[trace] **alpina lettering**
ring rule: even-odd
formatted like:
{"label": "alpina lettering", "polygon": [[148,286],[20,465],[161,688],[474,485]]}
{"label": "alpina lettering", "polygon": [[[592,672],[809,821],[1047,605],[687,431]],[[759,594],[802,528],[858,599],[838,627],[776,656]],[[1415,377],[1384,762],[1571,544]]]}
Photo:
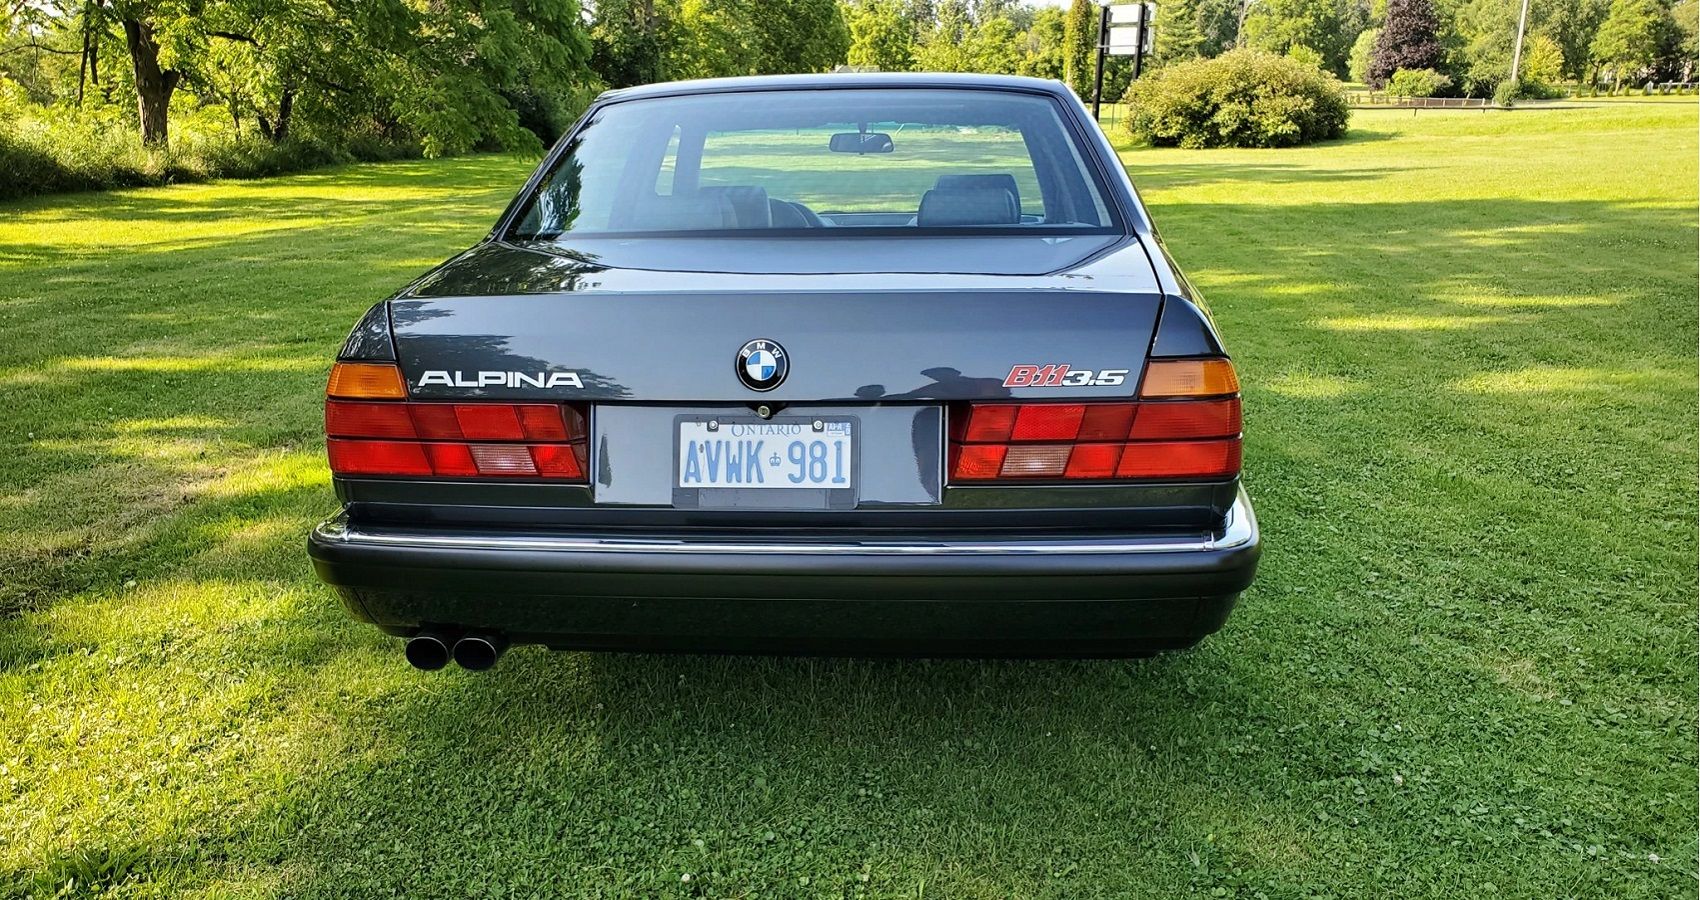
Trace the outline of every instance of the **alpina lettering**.
{"label": "alpina lettering", "polygon": [[528,373],[522,372],[490,371],[468,372],[432,370],[423,373],[418,383],[420,387],[435,386],[474,388],[501,386],[510,388],[529,387],[549,389],[559,387],[583,388],[582,378],[575,372]]}

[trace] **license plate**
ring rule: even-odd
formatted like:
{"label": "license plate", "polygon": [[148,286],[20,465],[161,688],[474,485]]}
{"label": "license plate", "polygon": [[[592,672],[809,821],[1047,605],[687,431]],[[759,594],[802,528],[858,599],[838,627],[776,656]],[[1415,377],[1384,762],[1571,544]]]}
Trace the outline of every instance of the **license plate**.
{"label": "license plate", "polygon": [[713,488],[764,489],[852,489],[854,458],[854,423],[849,420],[813,419],[776,419],[767,421],[679,421],[676,487],[684,489]]}

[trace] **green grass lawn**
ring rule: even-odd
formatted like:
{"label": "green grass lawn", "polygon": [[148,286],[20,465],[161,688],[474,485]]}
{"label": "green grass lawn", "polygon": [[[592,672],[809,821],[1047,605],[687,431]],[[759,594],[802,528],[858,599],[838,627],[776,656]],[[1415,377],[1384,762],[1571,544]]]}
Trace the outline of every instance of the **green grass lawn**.
{"label": "green grass lawn", "polygon": [[511,653],[492,674],[413,672],[393,641],[349,620],[306,566],[303,532],[333,506],[318,428],[326,363],[361,309],[486,230],[529,166],[503,157],[365,166],[281,179],[49,198],[0,207],[0,621],[0,896],[415,896],[1428,897],[1691,896],[1696,888],[1696,107],[1693,103],[1497,113],[1359,112],[1346,142],[1292,151],[1130,151],[1124,156],[1176,255],[1211,300],[1246,383],[1247,477],[1269,542],[1260,577],[1225,630],[1191,652],[1138,662],[856,661]]}

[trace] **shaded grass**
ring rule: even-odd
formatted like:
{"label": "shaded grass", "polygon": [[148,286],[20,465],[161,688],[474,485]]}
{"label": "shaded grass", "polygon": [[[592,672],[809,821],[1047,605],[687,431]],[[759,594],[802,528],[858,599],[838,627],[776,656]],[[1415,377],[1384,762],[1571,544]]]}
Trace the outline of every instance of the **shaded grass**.
{"label": "shaded grass", "polygon": [[0,374],[9,402],[0,437],[0,895],[239,896],[634,896],[1671,896],[1695,890],[1695,109],[1623,106],[1522,116],[1358,114],[1350,141],[1293,151],[1134,151],[1125,157],[1174,252],[1210,299],[1247,382],[1248,477],[1270,545],[1261,575],[1228,628],[1192,652],[1144,662],[929,662],[510,654],[493,674],[412,673],[389,640],[348,620],[306,569],[301,536],[332,505],[316,421],[325,364],[358,312],[428,264],[477,238],[524,176],[524,163],[496,158],[357,167],[288,179],[68,197],[7,206],[0,230]]}

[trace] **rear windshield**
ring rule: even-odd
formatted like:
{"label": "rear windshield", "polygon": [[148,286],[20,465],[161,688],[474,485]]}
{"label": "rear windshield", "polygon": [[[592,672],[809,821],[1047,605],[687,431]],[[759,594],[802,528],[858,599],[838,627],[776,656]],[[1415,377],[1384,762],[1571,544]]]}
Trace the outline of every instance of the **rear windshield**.
{"label": "rear windshield", "polygon": [[875,229],[916,235],[976,233],[1101,234],[1120,232],[1099,180],[1055,101],[1044,96],[979,90],[847,89],[712,94],[615,102],[601,109],[585,124],[524,206],[510,237],[545,241],[566,235],[788,233],[826,236],[833,229]]}

